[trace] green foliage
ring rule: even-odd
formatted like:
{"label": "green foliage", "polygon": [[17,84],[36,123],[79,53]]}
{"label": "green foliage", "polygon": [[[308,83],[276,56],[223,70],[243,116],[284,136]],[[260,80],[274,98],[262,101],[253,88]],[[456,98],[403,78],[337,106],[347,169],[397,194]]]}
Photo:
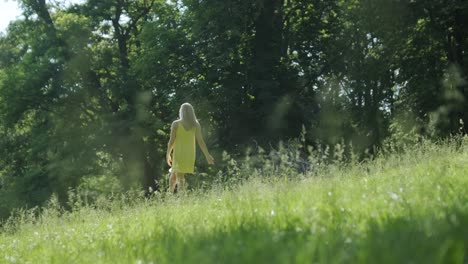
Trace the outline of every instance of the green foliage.
{"label": "green foliage", "polygon": [[[98,210],[85,205],[74,207],[73,211],[63,211],[53,198],[37,218],[36,210],[20,211],[4,224],[0,239],[0,252],[5,262],[88,263],[220,263],[301,263],[308,262],[333,263],[389,263],[412,262],[437,263],[462,263],[468,251],[466,244],[468,213],[466,190],[468,183],[466,176],[468,153],[468,137],[458,137],[448,143],[436,144],[427,141],[417,146],[409,147],[404,154],[379,156],[372,161],[342,167],[334,165],[326,166],[318,175],[299,175],[288,179],[280,172],[293,173],[287,170],[278,170],[274,177],[235,175],[250,179],[236,183],[229,191],[218,185],[207,191],[176,195],[157,194],[149,200],[130,195],[105,202]],[[283,168],[291,167],[286,160]],[[264,161],[266,172],[269,165]]]}
{"label": "green foliage", "polygon": [[[283,150],[275,146],[280,142],[293,142],[303,134],[302,149],[290,151],[286,158],[302,165],[309,154],[306,146],[324,155],[328,161],[362,160],[390,148],[403,149],[425,137],[438,139],[466,131],[468,120],[467,82],[468,6],[467,1],[339,0],[321,1],[317,0],[175,1],[150,0],[114,1],[90,0],[71,5],[40,0],[22,0],[23,16],[10,24],[6,34],[0,35],[0,164],[1,168],[0,217],[7,217],[13,208],[31,208],[44,205],[54,193],[62,205],[66,204],[69,189],[77,190],[87,184],[93,185],[93,201],[102,193],[139,188],[149,194],[151,189],[163,190],[167,168],[164,164],[165,147],[171,122],[176,118],[179,105],[187,101],[194,104],[210,149],[217,149],[219,166],[211,169],[200,165],[199,172],[208,184],[231,173],[246,175],[250,168],[257,168],[256,161],[240,162],[247,149],[273,162],[283,159]],[[108,189],[95,187],[103,178],[115,183]],[[237,162],[224,161],[221,153],[225,150]]]}

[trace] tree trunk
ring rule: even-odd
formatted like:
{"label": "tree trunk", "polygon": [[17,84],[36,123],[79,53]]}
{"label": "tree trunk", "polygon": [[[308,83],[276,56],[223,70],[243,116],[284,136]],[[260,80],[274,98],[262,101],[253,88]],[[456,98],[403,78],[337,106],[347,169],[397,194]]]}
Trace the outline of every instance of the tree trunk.
{"label": "tree trunk", "polygon": [[[273,112],[273,107],[282,95],[277,76],[277,69],[280,63],[283,42],[282,37],[283,22],[282,11],[284,0],[264,0],[261,4],[260,13],[255,22],[255,36],[253,42],[253,50],[252,67],[250,76],[252,87],[252,93],[255,97],[255,105],[252,107],[256,117],[254,121],[257,125],[251,126],[256,129],[252,131],[254,135],[272,135],[272,133],[265,133],[264,129],[268,129],[268,119],[272,118],[269,114]],[[258,129],[258,124],[261,124],[261,130]]]}
{"label": "tree trunk", "polygon": [[[464,29],[463,20],[460,10],[457,10],[454,15],[453,32],[448,34],[448,55],[449,53],[448,59],[452,64],[456,65],[464,82],[458,85],[457,89],[463,97],[459,99],[460,103],[456,103],[454,111],[450,115],[450,133],[458,133],[460,132],[467,133],[468,115],[468,76],[465,66],[464,57],[465,47],[464,42],[467,37],[466,30]],[[464,124],[462,127],[459,120],[462,120]]]}

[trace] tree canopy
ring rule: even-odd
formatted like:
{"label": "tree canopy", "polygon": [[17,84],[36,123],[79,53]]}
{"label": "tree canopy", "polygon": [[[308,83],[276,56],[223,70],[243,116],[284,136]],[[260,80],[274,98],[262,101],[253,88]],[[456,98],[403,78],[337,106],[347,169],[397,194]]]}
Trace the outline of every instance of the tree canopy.
{"label": "tree canopy", "polygon": [[6,215],[14,207],[41,205],[54,193],[65,203],[68,190],[77,187],[85,177],[113,174],[124,187],[158,188],[166,170],[163,159],[171,121],[177,118],[179,104],[186,102],[193,103],[211,148],[240,154],[251,145],[268,146],[273,143],[299,137],[305,130],[307,143],[332,145],[342,142],[353,144],[357,152],[376,149],[387,139],[403,133],[412,133],[439,138],[455,133],[467,133],[468,115],[468,26],[468,2],[463,0],[444,1],[440,0],[208,0],[92,0],[70,5],[55,1],[35,0],[19,0],[24,14],[18,20],[11,22],[5,34],[0,35],[0,200],[9,201],[1,204],[0,215]]}

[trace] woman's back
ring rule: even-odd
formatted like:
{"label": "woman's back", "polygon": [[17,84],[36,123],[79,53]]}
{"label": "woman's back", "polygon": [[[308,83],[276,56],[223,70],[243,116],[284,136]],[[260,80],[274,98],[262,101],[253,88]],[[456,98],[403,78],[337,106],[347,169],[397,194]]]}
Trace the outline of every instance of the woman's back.
{"label": "woman's back", "polygon": [[194,165],[196,152],[195,138],[196,130],[196,126],[186,129],[182,121],[178,120],[174,122],[176,127],[176,135],[174,145],[174,157],[172,169],[176,172],[187,173],[193,173],[194,169]]}

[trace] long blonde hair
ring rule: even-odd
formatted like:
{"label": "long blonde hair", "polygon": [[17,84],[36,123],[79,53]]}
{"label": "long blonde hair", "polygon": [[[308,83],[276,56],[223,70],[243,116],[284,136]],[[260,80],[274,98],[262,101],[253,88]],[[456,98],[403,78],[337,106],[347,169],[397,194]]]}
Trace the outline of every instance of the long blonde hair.
{"label": "long blonde hair", "polygon": [[192,105],[188,103],[185,103],[181,105],[179,112],[179,117],[182,122],[185,126],[183,126],[187,129],[190,129],[194,127],[195,127],[198,122],[197,118],[196,117],[194,109]]}

